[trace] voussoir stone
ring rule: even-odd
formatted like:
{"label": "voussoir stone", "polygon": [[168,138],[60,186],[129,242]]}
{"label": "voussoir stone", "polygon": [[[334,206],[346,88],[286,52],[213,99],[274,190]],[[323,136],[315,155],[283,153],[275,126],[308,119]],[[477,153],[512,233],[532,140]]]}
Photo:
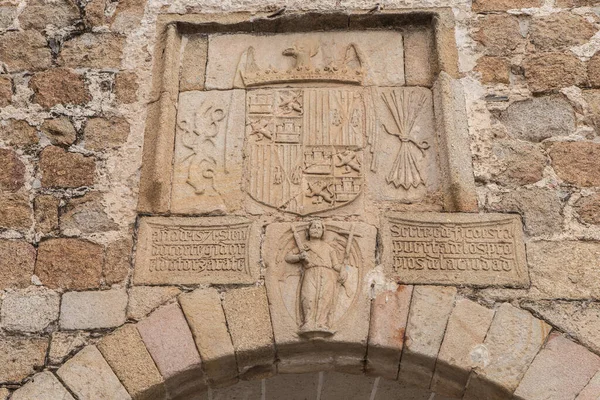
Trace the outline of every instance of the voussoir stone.
{"label": "voussoir stone", "polygon": [[590,381],[582,391],[578,395],[575,400],[597,400],[600,392],[600,370]]}
{"label": "voussoir stone", "polygon": [[5,149],[0,149],[0,164],[2,167],[0,170],[0,191],[14,192],[22,188],[25,182],[25,166],[24,164],[13,150]]}
{"label": "voussoir stone", "polygon": [[44,362],[48,345],[48,339],[37,337],[6,337],[0,337],[0,383],[18,383],[44,366]]}
{"label": "voussoir stone", "polygon": [[237,366],[235,354],[221,302],[219,294],[216,289],[199,289],[193,292],[180,295],[179,301],[187,320],[203,363],[203,369],[209,381],[219,383],[235,380],[237,376]]}
{"label": "voussoir stone", "polygon": [[76,73],[66,68],[52,68],[45,71],[36,73],[31,79],[29,84],[34,93],[33,101],[46,108],[50,108],[58,104],[69,104],[80,105],[91,101],[91,96],[86,87],[82,75]]}
{"label": "voussoir stone", "polygon": [[81,154],[69,152],[61,148],[53,146],[48,146],[41,152],[39,165],[42,175],[41,183],[43,187],[50,187],[73,188],[83,186],[90,186],[94,184],[95,168],[95,162],[94,158],[85,156]]}
{"label": "voussoir stone", "polygon": [[591,352],[584,347],[575,343],[558,333],[554,333],[549,336],[546,344],[536,357],[517,388],[515,395],[528,400],[563,399],[572,399],[580,392],[600,368],[600,357]]}
{"label": "voussoir stone", "polygon": [[185,317],[178,304],[174,303],[162,307],[155,311],[148,317],[137,324],[137,328],[145,345],[164,379],[165,379],[167,391],[170,396],[184,396],[190,393],[199,392],[206,389],[204,375],[201,370],[201,359],[199,355],[191,332]]}
{"label": "voussoir stone", "polygon": [[137,329],[134,325],[127,325],[104,337],[98,345],[98,348],[121,382],[134,400],[160,400],[166,398],[166,390],[163,379],[146,348]]}
{"label": "voussoir stone", "polygon": [[59,65],[74,68],[118,69],[120,68],[123,49],[125,38],[121,36],[110,33],[85,33],[65,42],[61,50],[58,61]]}
{"label": "voussoir stone", "polygon": [[551,147],[549,153],[554,169],[558,176],[567,183],[583,187],[594,186],[600,186],[600,164],[598,161],[600,158],[600,144],[592,142],[556,142]]}
{"label": "voussoir stone", "polygon": [[57,374],[69,389],[81,400],[132,400],[130,396],[96,346],[91,345],[84,348],[57,370]]}
{"label": "voussoir stone", "polygon": [[561,136],[567,136],[575,132],[575,114],[573,108],[570,104],[563,96],[558,95],[556,96],[546,96],[536,97],[526,100],[512,103],[507,109],[500,114],[499,118],[502,123],[507,127],[509,135],[516,139],[520,139],[535,142],[539,142],[550,137]]}
{"label": "voussoir stone", "polygon": [[481,347],[489,328],[495,312],[468,299],[458,299],[449,318],[444,338],[439,352],[434,375],[431,384],[431,389],[437,393],[454,397],[462,397],[468,379],[470,370],[481,363],[480,357]]}
{"label": "voussoir stone", "polygon": [[9,331],[32,332],[38,332],[42,331],[52,323],[58,319],[59,313],[60,297],[58,293],[41,288],[31,289],[7,292],[2,302],[1,315],[1,324],[2,328]]}
{"label": "voussoir stone", "polygon": [[34,71],[50,68],[52,59],[50,48],[43,35],[37,31],[31,30],[23,31],[10,31],[0,36],[0,61],[6,64],[10,72],[14,72],[23,70]]}
{"label": "voussoir stone", "polygon": [[544,92],[555,91],[562,88],[575,85],[580,86],[584,85],[587,80],[587,72],[584,64],[573,54],[554,52],[534,54],[527,56],[524,61],[524,66],[525,76],[530,88],[534,92]]}
{"label": "voussoir stone", "polygon": [[532,19],[530,30],[530,39],[538,51],[553,51],[562,50],[587,43],[596,31],[593,24],[582,16],[568,12],[562,12],[558,13],[552,13],[548,15]]}
{"label": "voussoir stone", "polygon": [[48,362],[52,365],[62,365],[66,358],[73,355],[91,342],[91,335],[89,332],[79,331],[56,331],[52,333],[50,347],[48,354]]}
{"label": "voussoir stone", "polygon": [[62,297],[60,319],[60,325],[62,329],[99,329],[116,327],[124,324],[126,317],[126,310],[128,297],[125,289],[111,289],[113,290],[98,291],[67,292]]}
{"label": "voussoir stone", "polygon": [[173,286],[132,286],[129,291],[129,299],[127,317],[134,320],[140,320],[164,303],[177,296],[182,291],[178,288]]}
{"label": "voussoir stone", "polygon": [[36,249],[30,244],[22,240],[8,240],[2,239],[0,242],[0,288],[5,289],[13,287],[18,288],[23,288],[28,286],[31,282],[31,277],[33,274],[36,257]]}
{"label": "voussoir stone", "polygon": [[57,238],[44,241],[39,244],[35,270],[35,274],[39,277],[43,284],[51,288],[77,289],[76,290],[95,288],[99,286],[102,273],[104,253],[102,246],[88,241],[72,238]]}
{"label": "voussoir stone", "polygon": [[52,373],[53,372],[45,371],[32,376],[34,377],[26,384],[22,387],[16,390],[12,395],[11,399],[16,400],[75,400],[68,391]]}

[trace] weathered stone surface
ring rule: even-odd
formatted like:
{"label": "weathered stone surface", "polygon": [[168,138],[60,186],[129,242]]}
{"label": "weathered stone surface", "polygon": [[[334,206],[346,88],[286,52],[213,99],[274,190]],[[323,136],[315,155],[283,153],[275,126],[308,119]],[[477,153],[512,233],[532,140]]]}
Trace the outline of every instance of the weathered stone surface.
{"label": "weathered stone surface", "polygon": [[523,302],[522,307],[532,311],[562,331],[567,332],[581,343],[596,352],[600,352],[600,306],[596,303],[585,300],[579,301],[547,300],[538,300],[536,301],[527,301]]}
{"label": "weathered stone surface", "polygon": [[223,306],[232,341],[236,354],[238,369],[241,375],[254,376],[259,376],[264,373],[269,374],[274,367],[275,353],[273,338],[273,330],[271,326],[268,304],[265,287],[257,287],[233,289],[226,292],[223,301]]}
{"label": "weathered stone surface", "polygon": [[553,167],[558,176],[567,183],[585,187],[588,186],[600,186],[600,163],[597,162],[600,158],[600,144],[592,142],[557,142],[552,145],[549,152]]}
{"label": "weathered stone surface", "polygon": [[98,151],[103,151],[112,148],[116,148],[125,143],[128,137],[130,129],[130,126],[126,119],[121,117],[101,118],[91,118],[87,123],[84,131],[85,147],[91,150]]}
{"label": "weathered stone surface", "polygon": [[126,325],[106,337],[98,344],[98,348],[114,372],[133,399],[138,400],[164,399],[166,396],[166,389],[164,385],[164,381],[146,348],[138,331],[134,325]]}
{"label": "weathered stone surface", "polygon": [[257,380],[251,381],[240,381],[235,385],[220,389],[212,389],[211,392],[213,400],[247,399],[260,398],[262,393],[262,382]]}
{"label": "weathered stone surface", "polygon": [[29,2],[19,17],[20,26],[24,29],[30,29],[41,30],[45,29],[48,25],[52,25],[56,28],[63,28],[73,24],[79,19],[80,15],[79,10],[75,2],[68,0],[49,1],[45,0],[34,0]]}
{"label": "weathered stone surface", "polygon": [[[369,284],[365,276],[375,267],[374,258],[376,242],[376,230],[374,226],[362,223],[354,223],[325,220],[314,220],[310,223],[274,223],[267,226],[262,256],[266,267],[266,283],[278,357],[291,370],[294,364],[301,368],[316,368],[304,359],[312,353],[326,367],[352,368],[361,366],[367,344],[370,307]],[[317,356],[321,352],[332,352],[331,357]],[[353,243],[348,244],[348,239],[351,234]],[[323,339],[318,341],[306,341],[313,338]],[[299,246],[308,247],[300,251]],[[307,257],[302,260],[302,253]]]}
{"label": "weathered stone surface", "polygon": [[114,399],[131,400],[131,398],[96,346],[87,346],[56,371],[60,378],[75,395],[81,400],[105,400]]}
{"label": "weathered stone surface", "polygon": [[593,6],[597,4],[597,0],[556,0],[556,7],[578,7]]}
{"label": "weathered stone surface", "polygon": [[137,98],[137,91],[139,86],[137,82],[137,75],[133,72],[124,71],[117,73],[115,80],[115,93],[117,101],[124,104],[129,104],[135,102]]}
{"label": "weathered stone surface", "polygon": [[120,69],[121,60],[125,38],[121,36],[110,33],[85,33],[65,42],[61,50],[58,60],[59,65],[72,68]]}
{"label": "weathered stone surface", "polygon": [[22,240],[6,240],[2,239],[0,242],[0,288],[3,289],[14,287],[21,288],[27,287],[31,281],[31,275],[33,274],[36,255],[36,250],[32,245]]}
{"label": "weathered stone surface", "polygon": [[52,195],[39,195],[34,200],[34,213],[37,231],[46,234],[55,232],[59,229],[58,209],[60,200]]}
{"label": "weathered stone surface", "polygon": [[2,302],[1,315],[2,328],[9,331],[32,332],[41,332],[58,319],[59,314],[60,296],[58,293],[41,288],[33,288],[31,289],[7,292]]}
{"label": "weathered stone surface", "polygon": [[53,145],[68,146],[74,143],[76,139],[76,132],[74,127],[69,118],[64,116],[55,119],[45,120],[41,127],[41,130],[48,138]]}
{"label": "weathered stone surface", "polygon": [[485,48],[485,55],[500,56],[511,55],[517,48],[525,43],[525,38],[520,34],[519,22],[516,17],[508,14],[489,14],[478,20],[477,23],[479,29],[474,35],[474,39],[482,44]]}
{"label": "weathered stone surface", "polygon": [[285,71],[293,66],[293,58],[283,55],[284,50],[293,48],[294,44],[300,41],[308,45],[321,43],[319,52],[311,59],[315,68],[325,68],[333,59],[343,60],[348,46],[353,43],[361,53],[361,64],[366,67],[365,83],[369,85],[400,86],[404,84],[403,57],[403,49],[401,33],[392,31],[351,31],[347,32],[307,33],[271,36],[240,34],[213,36],[209,38],[206,89],[228,89],[234,87],[242,87],[242,81],[238,69],[245,70],[246,65],[245,61],[253,57],[245,52],[252,46],[256,64],[260,69],[274,68],[280,71]]}
{"label": "weathered stone surface", "polygon": [[160,308],[154,312],[149,317],[138,323],[137,327],[145,345],[166,382],[168,394],[172,397],[179,395],[183,396],[187,393],[199,392],[205,389],[200,357],[198,353],[191,333],[185,318],[178,304],[171,304]]}
{"label": "weathered stone surface", "polygon": [[505,84],[510,84],[510,63],[507,58],[501,57],[484,56],[478,59],[477,64],[473,71],[479,72],[481,75],[481,83],[486,84],[496,84],[500,83]]}
{"label": "weathered stone surface", "polygon": [[[427,400],[431,399],[432,393],[428,390],[421,389],[414,386],[405,386],[395,381],[385,379],[381,379],[373,385],[377,387],[376,388],[374,400],[394,400],[399,399],[422,400]],[[435,395],[435,400],[444,400],[443,396]]]}
{"label": "weathered stone surface", "polygon": [[[246,283],[251,283],[257,281],[259,270],[260,244],[260,226],[245,218],[233,217],[191,217],[185,218],[145,217],[141,219],[138,236],[134,282],[138,284]],[[222,256],[215,257],[218,253]]]}
{"label": "weathered stone surface", "polygon": [[542,7],[543,0],[473,0],[472,9],[476,12],[504,11],[515,9],[538,7]]}
{"label": "weathered stone surface", "polygon": [[[484,398],[491,400],[504,400],[514,392],[526,371],[545,341],[551,329],[549,325],[527,312],[514,307],[508,303],[504,303],[497,310],[483,345],[483,363],[477,367],[471,375],[464,399],[476,400]],[[496,386],[489,385],[489,381],[495,382]]]}
{"label": "weathered stone surface", "polygon": [[90,333],[79,331],[56,331],[52,333],[50,347],[48,354],[48,362],[53,365],[59,365],[63,364],[66,358],[74,354],[88,344],[90,337]]}
{"label": "weathered stone surface", "polygon": [[0,191],[10,192],[14,192],[23,187],[25,180],[25,165],[14,151],[7,149],[0,149],[0,164],[2,167],[0,170]]}
{"label": "weathered stone surface", "polygon": [[12,4],[4,3],[5,5],[0,6],[0,29],[4,30],[8,29],[12,27],[17,13],[17,6]]}
{"label": "weathered stone surface", "polygon": [[[468,214],[388,213],[382,218],[383,259],[386,275],[399,282],[415,284],[424,283],[486,285],[506,285],[520,287],[529,284],[527,270],[522,225],[519,217],[502,214]],[[481,240],[486,240],[486,246],[480,246]]]}
{"label": "weathered stone surface", "polygon": [[177,296],[181,291],[176,287],[154,286],[133,286],[129,292],[129,300],[127,312],[127,318],[129,319],[140,320],[164,303]]}
{"label": "weathered stone surface", "polygon": [[600,260],[600,243],[594,242],[562,241],[558,242],[540,241],[527,243],[527,253],[532,285],[530,296],[534,298],[556,298],[581,299],[600,298],[600,287],[594,282]]}
{"label": "weathered stone surface", "polygon": [[9,75],[0,75],[0,107],[5,107],[12,103],[12,81]]}
{"label": "weathered stone surface", "polygon": [[104,210],[103,199],[103,195],[98,192],[88,192],[83,197],[70,199],[60,215],[60,226],[62,232],[73,232],[86,234],[98,232],[104,232],[118,229],[118,225],[111,220]]}
{"label": "weathered stone surface", "polygon": [[43,367],[48,343],[47,338],[33,337],[0,337],[0,382],[5,383],[18,383],[33,373]]}
{"label": "weathered stone surface", "polygon": [[102,273],[103,258],[103,249],[100,245],[84,240],[69,238],[57,238],[47,240],[40,243],[38,249],[38,255],[35,267],[35,273],[45,286],[52,288],[74,289],[79,290],[99,287]]}
{"label": "weathered stone surface", "polygon": [[7,65],[9,72],[14,72],[23,70],[34,71],[50,68],[51,64],[51,53],[50,48],[41,33],[33,30],[27,30],[23,31],[12,31],[2,34],[0,42],[0,60]]}
{"label": "weathered stone surface", "polygon": [[574,208],[582,221],[589,224],[593,224],[600,225],[600,193],[597,193],[589,196],[582,197],[575,203]]}
{"label": "weathered stone surface", "polygon": [[506,185],[516,184],[517,185],[525,185],[537,182],[543,178],[543,173],[546,163],[546,157],[538,145],[517,140],[509,140],[505,139],[494,142],[492,149],[494,154],[502,164],[502,171],[493,177],[493,181]]}
{"label": "weathered stone surface", "polygon": [[406,31],[403,36],[405,49],[405,75],[406,85],[411,86],[422,86],[431,87],[433,83],[433,70],[436,62],[434,46],[433,33],[430,29],[412,29]]}
{"label": "weathered stone surface", "polygon": [[398,377],[398,370],[405,339],[405,332],[413,290],[412,286],[399,285],[395,291],[384,291],[378,294],[372,302],[371,311],[366,370],[370,374],[394,380]]}
{"label": "weathered stone surface", "polygon": [[0,228],[23,230],[28,229],[32,223],[32,214],[31,205],[27,193],[20,192],[16,193],[0,193]]}
{"label": "weathered stone surface", "polygon": [[593,127],[594,127],[597,133],[600,133],[600,90],[596,89],[590,89],[582,91],[583,97],[587,104],[586,115],[586,121]]}
{"label": "weathered stone surface", "polygon": [[108,19],[105,13],[106,7],[106,0],[90,0],[86,5],[84,11],[84,20],[87,25],[92,26],[101,26],[106,24]]}
{"label": "weathered stone surface", "polygon": [[77,153],[68,152],[58,147],[52,146],[48,146],[40,153],[40,168],[42,175],[42,186],[47,187],[55,187],[70,188],[93,185],[95,173],[95,162],[94,158]]}
{"label": "weathered stone surface", "polygon": [[223,383],[237,379],[237,367],[233,345],[227,327],[226,321],[219,294],[216,289],[198,289],[193,292],[181,295],[179,301],[190,328],[203,363],[203,369],[210,383]]}
{"label": "weathered stone surface", "polygon": [[568,101],[562,96],[557,96],[548,96],[536,97],[526,100],[512,103],[506,110],[501,113],[499,119],[507,128],[509,133],[513,138],[526,140],[534,142],[539,142],[550,137],[561,136],[567,136],[575,132],[575,115],[572,107]]}
{"label": "weathered stone surface", "polygon": [[581,45],[589,41],[596,31],[595,26],[582,16],[568,12],[561,12],[559,13],[552,13],[548,15],[532,19],[529,36],[530,40],[535,46],[537,51],[552,51],[565,50],[571,47]]}
{"label": "weathered stone surface", "polygon": [[600,52],[597,52],[588,62],[587,71],[590,85],[593,87],[600,87]]}
{"label": "weathered stone surface", "polygon": [[546,92],[574,85],[580,86],[585,84],[587,80],[587,74],[585,66],[575,55],[556,52],[548,52],[541,54],[534,54],[527,56],[524,62],[524,66],[525,76],[530,88],[533,92]]}
{"label": "weathered stone surface", "polygon": [[584,387],[600,368],[600,357],[590,352],[585,348],[571,341],[558,333],[552,333],[545,346],[536,357],[531,366],[527,371],[515,393],[516,396],[532,400],[553,399],[563,399],[574,398]]}
{"label": "weathered stone surface", "polygon": [[449,319],[444,338],[439,353],[435,371],[431,385],[431,389],[437,393],[450,396],[462,397],[469,375],[469,371],[482,363],[480,355],[482,345],[495,312],[467,299],[458,299]]}
{"label": "weathered stone surface", "polygon": [[241,89],[232,91],[212,91],[208,92],[192,91],[179,94],[178,125],[176,136],[171,202],[171,212],[200,214],[232,212],[240,209],[245,195],[241,190],[243,166],[243,149],[246,126],[245,119],[245,93]]}
{"label": "weathered stone surface", "polygon": [[131,263],[130,262],[133,245],[132,239],[128,235],[128,237],[117,240],[109,244],[106,249],[105,260],[103,271],[104,278],[107,284],[113,284],[122,282],[128,276]]}
{"label": "weathered stone surface", "polygon": [[200,90],[204,90],[204,84],[206,68],[206,64],[208,53],[208,37],[205,35],[186,35],[187,41],[183,55],[182,66],[179,88],[180,91]]}
{"label": "weathered stone surface", "polygon": [[129,32],[139,25],[143,15],[146,4],[146,1],[142,0],[125,0],[119,2],[114,14],[111,19],[111,30],[122,33]]}
{"label": "weathered stone surface", "polygon": [[531,236],[551,235],[562,230],[563,225],[562,208],[562,204],[557,192],[542,188],[533,187],[528,189],[522,188],[509,192],[503,195],[499,203],[492,204],[490,207],[493,211],[506,212],[517,212],[522,215],[525,227],[525,232]]}
{"label": "weathered stone surface", "polygon": [[52,373],[48,371],[44,371],[33,376],[32,380],[14,392],[11,398],[14,400],[29,400],[33,399],[38,400],[74,400],[72,396]]}
{"label": "weathered stone surface", "polygon": [[125,323],[126,315],[126,310],[128,297],[125,289],[111,289],[113,290],[99,291],[67,292],[62,297],[60,317],[60,323],[61,329],[100,329],[116,327]]}
{"label": "weathered stone surface", "polygon": [[597,400],[598,393],[600,393],[600,370],[590,381],[582,391],[578,395],[575,400]]}
{"label": "weathered stone surface", "polygon": [[273,400],[284,399],[297,400],[319,398],[319,375],[315,373],[311,374],[281,374],[268,379],[265,388],[265,400]]}
{"label": "weathered stone surface", "polygon": [[50,108],[60,103],[77,105],[86,103],[92,99],[86,87],[82,75],[75,73],[68,69],[64,68],[53,68],[42,72],[36,73],[30,80],[30,87],[34,92],[34,96],[33,101],[46,108]]}
{"label": "weathered stone surface", "polygon": [[321,395],[321,399],[349,399],[354,398],[358,399],[365,398],[369,398],[372,392],[373,385],[376,378],[360,378],[361,384],[357,386],[357,375],[341,373],[331,371],[325,373]]}
{"label": "weathered stone surface", "polygon": [[444,335],[448,319],[454,306],[456,288],[452,287],[420,286],[414,286],[410,311],[405,334],[406,338],[402,355],[398,379],[401,383],[428,388],[433,376],[436,360]]}
{"label": "weathered stone surface", "polygon": [[6,120],[0,121],[0,139],[1,139],[11,146],[20,147],[26,147],[34,145],[39,142],[35,127],[30,126],[25,120],[20,120],[10,119]]}

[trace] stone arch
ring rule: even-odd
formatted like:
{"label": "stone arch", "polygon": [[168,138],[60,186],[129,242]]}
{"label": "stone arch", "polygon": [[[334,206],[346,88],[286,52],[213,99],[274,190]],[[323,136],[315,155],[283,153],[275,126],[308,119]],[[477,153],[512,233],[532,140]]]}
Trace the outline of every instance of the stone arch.
{"label": "stone arch", "polygon": [[354,399],[371,384],[367,399],[557,399],[575,398],[579,400],[593,399],[597,396],[600,373],[600,358],[529,313],[508,303],[490,309],[458,294],[455,288],[430,286],[406,286],[394,291],[383,291],[372,299],[369,336],[365,342],[341,343],[331,347],[300,343],[290,348],[295,362],[280,356],[280,351],[273,337],[266,290],[261,285],[218,292],[215,288],[200,289],[180,295],[177,300],[162,306],[137,323],[124,325],[98,342],[82,349],[55,372],[45,371],[34,376],[32,380],[14,393],[12,399],[33,399],[44,394],[50,398],[103,399],[205,399],[236,398],[234,392],[259,399],[279,388],[293,388],[294,379],[313,380],[315,398],[336,398],[335,385],[342,391],[354,386]]}

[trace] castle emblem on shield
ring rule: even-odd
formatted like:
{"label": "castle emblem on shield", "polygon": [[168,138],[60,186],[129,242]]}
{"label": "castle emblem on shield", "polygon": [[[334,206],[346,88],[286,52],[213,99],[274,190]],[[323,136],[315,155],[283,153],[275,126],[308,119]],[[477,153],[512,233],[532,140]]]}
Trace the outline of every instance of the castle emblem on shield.
{"label": "castle emblem on shield", "polygon": [[[366,99],[367,91],[360,84],[364,75],[363,64],[355,45],[349,45],[328,65],[315,66],[311,59],[319,52],[319,46],[298,45],[282,51],[282,55],[294,58],[293,67],[284,71],[259,68],[254,58],[254,50],[250,47],[241,60],[239,72],[246,88],[246,121],[247,193],[259,202],[283,211],[304,215],[341,207],[350,203],[358,197],[364,186],[364,152],[368,120]],[[285,87],[260,88],[272,84],[286,84]],[[324,83],[334,83],[329,88]]]}

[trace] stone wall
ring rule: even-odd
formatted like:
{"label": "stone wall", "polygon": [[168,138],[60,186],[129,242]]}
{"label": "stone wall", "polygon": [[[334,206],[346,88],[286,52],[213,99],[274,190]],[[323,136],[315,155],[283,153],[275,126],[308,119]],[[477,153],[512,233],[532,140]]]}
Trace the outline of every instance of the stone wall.
{"label": "stone wall", "polygon": [[[0,287],[2,298],[0,312],[0,384],[6,394],[30,380],[37,371],[55,371],[86,345],[96,344],[109,333],[127,323],[140,321],[164,303],[173,303],[180,293],[193,291],[193,286],[132,286],[132,279],[137,216],[136,209],[147,108],[157,101],[151,90],[157,15],[171,13],[227,13],[237,11],[267,14],[280,10],[283,3],[264,1],[186,1],[101,0],[81,1],[7,0],[0,5]],[[524,221],[531,288],[525,289],[458,287],[458,297],[491,311],[507,303],[529,312],[588,349],[572,350],[600,354],[600,114],[600,8],[594,0],[410,0],[378,2],[382,9],[432,7],[451,7],[455,18],[460,79],[465,95],[474,168],[480,212],[520,213]],[[366,10],[377,12],[372,1],[286,1],[284,12]],[[572,344],[559,335],[543,354],[568,353]],[[75,356],[96,359],[98,354],[88,351]],[[76,393],[68,377],[58,376]],[[558,370],[560,362],[544,364]]]}

